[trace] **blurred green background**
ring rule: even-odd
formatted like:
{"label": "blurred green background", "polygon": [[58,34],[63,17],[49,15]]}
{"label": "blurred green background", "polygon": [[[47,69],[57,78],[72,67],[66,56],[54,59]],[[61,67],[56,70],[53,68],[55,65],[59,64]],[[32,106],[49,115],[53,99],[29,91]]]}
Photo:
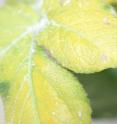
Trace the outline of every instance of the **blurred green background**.
{"label": "blurred green background", "polygon": [[117,69],[108,69],[101,72],[92,74],[77,74],[77,75],[79,79],[82,83],[84,87],[88,94],[88,96],[90,100],[93,111],[93,117],[96,118],[117,118]]}

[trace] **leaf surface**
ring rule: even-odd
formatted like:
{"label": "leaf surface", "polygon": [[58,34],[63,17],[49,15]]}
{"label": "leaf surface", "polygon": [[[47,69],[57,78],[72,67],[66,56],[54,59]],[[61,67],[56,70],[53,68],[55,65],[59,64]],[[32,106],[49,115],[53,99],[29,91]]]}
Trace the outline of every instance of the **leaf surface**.
{"label": "leaf surface", "polygon": [[0,96],[2,97],[3,107],[4,105],[6,124],[75,124],[79,123],[86,124],[91,124],[91,111],[87,97],[82,87],[74,76],[69,72],[65,69],[58,65],[54,62],[48,57],[43,49],[39,47],[36,41],[36,35],[42,31],[47,23],[46,17],[43,17],[42,20],[38,16],[31,8],[21,4],[16,6],[12,7],[8,5],[0,9],[0,42]]}
{"label": "leaf surface", "polygon": [[109,5],[104,2],[100,0],[49,0],[51,1],[45,0],[45,2],[43,6],[44,12],[47,13],[48,17],[50,21],[50,25],[39,35],[39,40],[42,45],[44,45],[57,60],[60,63],[65,67],[76,72],[86,73],[90,73],[100,71],[107,68],[113,68],[117,67],[117,24],[116,11],[113,10],[113,13],[110,8],[108,9]]}

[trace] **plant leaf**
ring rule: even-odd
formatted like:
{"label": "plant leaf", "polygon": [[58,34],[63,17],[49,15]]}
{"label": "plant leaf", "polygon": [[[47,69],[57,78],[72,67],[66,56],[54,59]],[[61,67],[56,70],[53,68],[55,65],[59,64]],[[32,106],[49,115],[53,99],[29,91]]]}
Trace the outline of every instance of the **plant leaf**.
{"label": "plant leaf", "polygon": [[11,4],[11,5],[19,3],[28,4],[32,4],[37,0],[19,0],[21,1],[15,0],[6,0],[6,3]]}
{"label": "plant leaf", "polygon": [[117,67],[117,22],[116,13],[114,10],[113,14],[110,9],[107,9],[107,4],[99,0],[59,0],[49,0],[51,1],[45,0],[45,4],[43,6],[45,13],[47,13],[48,17],[50,21],[50,25],[41,33],[40,34],[38,39],[39,39],[41,45],[45,46],[60,64],[65,67],[76,72],[86,73],[90,73],[100,71],[107,68],[113,68]]}
{"label": "plant leaf", "polygon": [[87,101],[86,94],[82,87],[72,74],[51,60],[49,58],[45,53],[43,49],[37,46],[36,40],[36,35],[44,28],[47,22],[44,16],[41,21],[36,13],[35,14],[31,8],[27,6],[23,5],[17,5],[16,7],[6,6],[0,9],[0,42],[0,95],[4,104],[5,112],[6,124],[75,124],[79,123],[86,124],[91,124],[91,111],[88,100]]}

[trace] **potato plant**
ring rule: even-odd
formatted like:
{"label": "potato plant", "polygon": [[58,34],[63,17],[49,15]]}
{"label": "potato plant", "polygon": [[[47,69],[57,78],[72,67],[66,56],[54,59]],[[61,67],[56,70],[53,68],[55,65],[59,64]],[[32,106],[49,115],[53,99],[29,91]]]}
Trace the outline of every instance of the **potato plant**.
{"label": "potato plant", "polygon": [[101,71],[107,68],[117,68],[117,14],[115,6],[116,4],[116,0],[40,0],[36,1],[32,0],[23,0],[19,1],[9,0],[0,6],[0,103],[2,103],[3,114],[5,119],[5,124],[91,124],[91,114],[92,112],[87,95],[79,82],[72,72],[81,73],[92,73]]}

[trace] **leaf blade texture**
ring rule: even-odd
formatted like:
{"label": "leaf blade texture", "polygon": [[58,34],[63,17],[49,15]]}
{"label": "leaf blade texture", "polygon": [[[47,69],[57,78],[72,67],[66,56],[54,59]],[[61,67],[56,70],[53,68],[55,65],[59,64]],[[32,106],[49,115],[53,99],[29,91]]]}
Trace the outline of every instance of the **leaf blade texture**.
{"label": "leaf blade texture", "polygon": [[12,7],[8,5],[0,9],[0,18],[1,16],[0,23],[1,27],[0,28],[0,84],[0,96],[2,97],[3,105],[5,110],[5,114],[6,124],[46,124],[50,123],[59,124],[75,124],[79,123],[86,124],[84,123],[91,124],[91,111],[87,97],[82,87],[74,76],[69,72],[65,69],[58,65],[54,62],[48,57],[43,49],[39,47],[36,41],[36,36],[44,27],[43,23],[35,12],[29,7],[21,4],[16,6],[17,7]]}
{"label": "leaf blade texture", "polygon": [[86,1],[78,0],[72,0],[68,2],[68,0],[57,1],[53,0],[50,1],[46,0],[44,6],[43,4],[44,12],[47,13],[47,14],[50,21],[50,25],[39,35],[39,40],[41,44],[48,48],[51,53],[64,67],[68,68],[73,71],[83,73],[88,73],[97,72],[107,68],[116,68],[117,66],[117,56],[116,58],[117,52],[117,20],[116,15],[117,13],[106,3],[99,0],[90,0]]}

